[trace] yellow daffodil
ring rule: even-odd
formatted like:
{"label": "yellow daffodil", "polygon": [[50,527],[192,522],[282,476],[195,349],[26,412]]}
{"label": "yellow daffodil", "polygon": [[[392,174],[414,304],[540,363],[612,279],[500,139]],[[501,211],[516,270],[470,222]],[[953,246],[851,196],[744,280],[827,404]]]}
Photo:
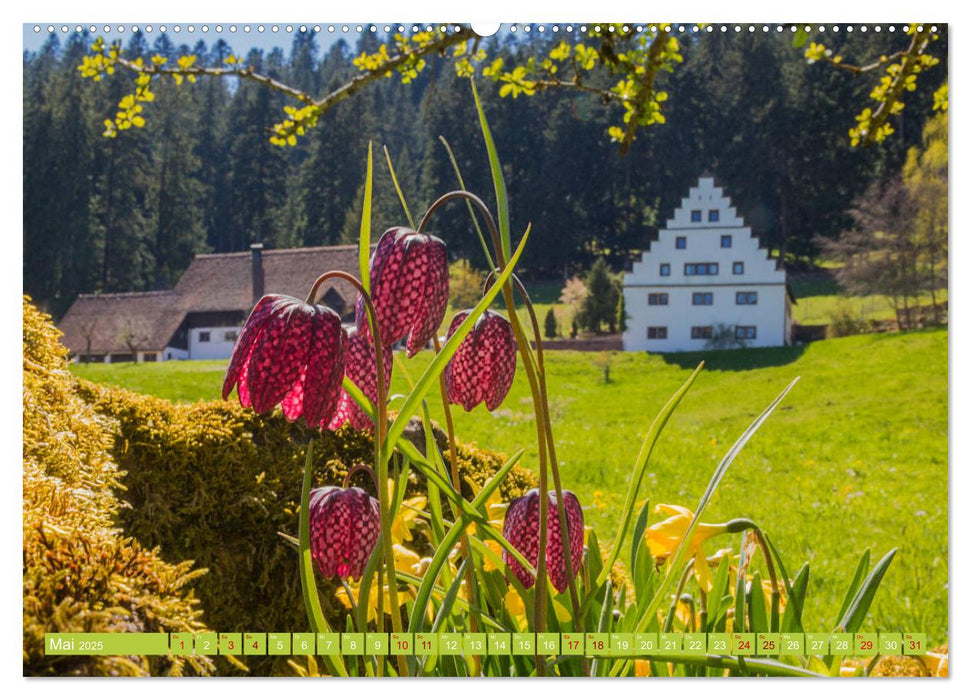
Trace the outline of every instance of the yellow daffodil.
{"label": "yellow daffodil", "polygon": [[939,653],[929,652],[921,656],[917,657],[927,669],[931,676],[940,677],[948,677],[948,653]]}
{"label": "yellow daffodil", "polygon": [[634,665],[635,677],[650,677],[651,675],[650,662],[645,659],[635,659]]}
{"label": "yellow daffodil", "polygon": [[510,587],[505,596],[504,603],[507,611],[513,619],[515,619],[521,629],[525,627],[527,619],[526,613],[525,604],[515,588]]}
{"label": "yellow daffodil", "polygon": [[[653,557],[660,563],[664,561],[675,552],[682,541],[694,516],[690,510],[681,506],[664,504],[658,504],[655,508],[655,512],[671,515],[668,518],[649,527],[645,533],[645,540]],[[702,548],[703,543],[710,538],[726,531],[726,524],[714,524],[698,523],[693,532],[687,556],[695,556],[694,572],[698,583],[706,592],[711,590],[712,583],[711,570]]]}
{"label": "yellow daffodil", "polygon": [[[393,543],[397,544],[412,541],[412,529],[420,518],[427,504],[427,499],[423,495],[411,498],[404,499],[396,514],[391,527],[391,538]],[[388,494],[389,502],[392,502],[394,494],[394,480],[388,479]]]}
{"label": "yellow daffodil", "polygon": [[[373,583],[369,590],[368,617],[369,622],[377,619],[378,596],[378,587]],[[344,607],[351,609],[352,605],[344,588],[340,587],[336,592],[336,597]],[[408,589],[398,589],[398,605],[403,605],[409,600],[413,600],[414,594]],[[390,592],[388,585],[382,586],[384,598],[382,608],[386,615],[391,609]],[[353,594],[356,603],[359,596],[359,584],[348,580],[348,586]]]}

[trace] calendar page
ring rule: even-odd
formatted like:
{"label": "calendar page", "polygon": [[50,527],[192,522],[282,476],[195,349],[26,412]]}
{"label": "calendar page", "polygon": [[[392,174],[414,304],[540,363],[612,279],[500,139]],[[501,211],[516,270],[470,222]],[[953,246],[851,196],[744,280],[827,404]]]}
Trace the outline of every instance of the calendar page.
{"label": "calendar page", "polygon": [[329,21],[323,5],[298,22],[275,22],[269,5],[262,23],[215,12],[208,22],[26,22],[23,31],[23,675],[416,678],[688,678],[945,677],[949,675],[948,414],[949,272],[948,25],[944,22],[652,22],[647,5],[620,21],[530,22]]}

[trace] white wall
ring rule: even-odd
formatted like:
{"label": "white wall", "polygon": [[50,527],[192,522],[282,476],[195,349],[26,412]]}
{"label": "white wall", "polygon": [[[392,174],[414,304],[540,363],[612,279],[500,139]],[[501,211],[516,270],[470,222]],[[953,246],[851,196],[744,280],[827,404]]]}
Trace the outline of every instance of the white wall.
{"label": "white wall", "polygon": [[[240,331],[240,327],[203,327],[189,329],[189,348],[188,355],[189,359],[227,359],[231,357],[236,337]],[[199,339],[203,333],[209,333],[209,342],[204,342]],[[231,339],[227,339],[227,334],[231,334]]]}
{"label": "white wall", "polygon": [[166,347],[160,356],[160,361],[177,360],[189,360],[189,354],[188,350],[180,349],[181,348]]}
{"label": "white wall", "polygon": [[[717,334],[719,324],[756,326],[757,338],[745,341],[747,347],[783,345],[787,343],[785,271],[778,268],[736,213],[730,202],[711,178],[701,178],[659,234],[659,238],[624,277],[625,304],[628,315],[628,328],[623,337],[625,350],[667,352],[705,349],[706,339],[691,339],[691,326],[713,326]],[[719,271],[714,275],[685,275],[685,263],[716,263]],[[738,291],[757,292],[757,305],[735,305]],[[708,306],[693,306],[692,295],[696,292],[711,292],[714,304]],[[668,306],[648,306],[648,293],[668,293]],[[667,339],[647,339],[647,326],[667,326]],[[723,235],[731,236],[731,247],[723,248],[720,241]],[[733,273],[733,264],[742,261],[744,268],[742,274]],[[692,210],[701,212],[701,221],[691,222]],[[709,222],[709,211],[718,211],[718,222]],[[661,264],[669,265],[670,275],[661,277]],[[685,249],[676,248],[678,237],[685,237]]]}

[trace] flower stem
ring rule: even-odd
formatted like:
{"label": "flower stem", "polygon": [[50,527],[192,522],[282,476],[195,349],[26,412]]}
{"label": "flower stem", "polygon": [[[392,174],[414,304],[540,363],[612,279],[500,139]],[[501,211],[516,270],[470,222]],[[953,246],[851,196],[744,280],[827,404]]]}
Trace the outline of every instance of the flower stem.
{"label": "flower stem", "polygon": [[[446,423],[449,448],[450,469],[453,488],[457,494],[461,494],[461,485],[455,436],[450,402],[448,400],[445,374],[441,373],[439,377],[440,391]],[[466,586],[469,599],[470,619],[470,629],[472,633],[477,633],[480,628],[479,614],[473,612],[478,606],[475,573],[473,566],[467,566],[465,573]],[[472,554],[467,531],[463,534],[460,547],[462,556],[466,558],[471,558]],[[478,676],[481,670],[481,659],[473,654],[473,675]],[[461,513],[456,503],[452,503],[453,516],[457,522],[461,517]],[[437,334],[433,337],[435,353],[441,352],[441,345]]]}
{"label": "flower stem", "polygon": [[[385,484],[388,478],[388,457],[385,453],[384,436],[387,429],[387,406],[388,388],[385,383],[383,346],[376,312],[370,296],[357,278],[343,271],[334,270],[325,273],[316,279],[307,298],[307,304],[314,304],[317,292],[322,283],[328,279],[335,278],[343,279],[357,289],[365,304],[374,347],[377,379],[377,413],[375,422],[375,467],[381,525],[379,537],[383,551],[384,567],[388,581],[392,630],[398,634],[403,631],[394,570],[394,558],[391,537],[391,505]],[[397,661],[400,676],[408,676],[407,659],[398,654]],[[383,615],[379,615],[377,621],[377,632],[383,632]],[[383,591],[378,590],[379,601],[383,600]]]}
{"label": "flower stem", "polygon": [[[534,632],[545,632],[547,601],[547,572],[546,555],[548,535],[548,482],[546,425],[546,410],[536,373],[533,357],[521,323],[516,313],[512,284],[508,281],[503,287],[503,296],[530,387],[536,419],[539,466],[539,490],[542,495],[539,504],[539,523],[536,585],[534,593]],[[501,269],[506,265],[500,234],[490,211],[479,197],[465,190],[456,190],[443,195],[433,202],[420,221],[417,231],[423,232],[432,213],[449,201],[464,198],[480,211],[486,223],[495,249],[497,266]],[[538,675],[545,675],[544,657],[537,653],[535,660]]]}

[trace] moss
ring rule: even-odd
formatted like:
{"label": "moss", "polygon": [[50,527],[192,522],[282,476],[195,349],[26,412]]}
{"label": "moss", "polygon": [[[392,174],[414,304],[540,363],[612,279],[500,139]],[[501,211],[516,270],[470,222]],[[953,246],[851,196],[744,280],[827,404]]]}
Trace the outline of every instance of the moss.
{"label": "moss", "polygon": [[204,657],[135,657],[85,656],[45,657],[43,644],[45,632],[135,632],[204,631],[200,609],[190,586],[202,573],[190,561],[168,564],[157,549],[148,549],[136,539],[126,536],[114,521],[124,506],[116,495],[123,476],[111,455],[117,423],[99,414],[76,394],[75,381],[67,370],[66,352],[48,316],[36,310],[25,296],[23,306],[23,666],[24,675],[153,675],[210,674],[214,669],[212,661]]}

